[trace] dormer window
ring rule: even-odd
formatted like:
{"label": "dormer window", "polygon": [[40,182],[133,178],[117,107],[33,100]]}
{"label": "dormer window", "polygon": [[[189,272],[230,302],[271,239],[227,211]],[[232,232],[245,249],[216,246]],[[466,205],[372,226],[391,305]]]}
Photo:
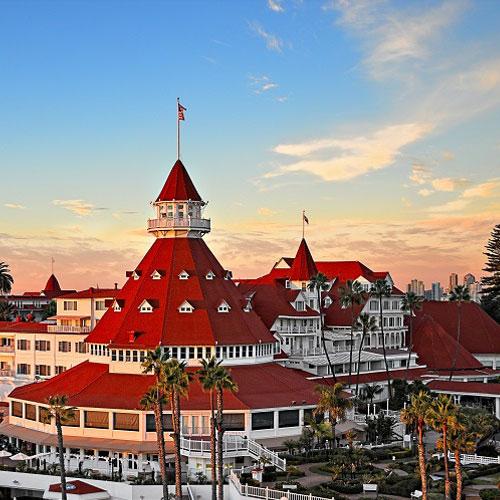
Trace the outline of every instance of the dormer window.
{"label": "dormer window", "polygon": [[291,285],[289,280],[285,280],[285,288],[289,289],[290,287],[291,289]]}
{"label": "dormer window", "polygon": [[184,301],[179,307],[179,309],[178,309],[180,313],[191,313],[194,311],[194,307],[187,301]]}
{"label": "dormer window", "polygon": [[160,270],[154,270],[152,274],[151,273],[151,278],[154,280],[160,280],[164,274],[164,272]]}
{"label": "dormer window", "polygon": [[228,270],[225,271],[224,279],[227,280],[228,280],[232,279],[233,275],[232,276],[232,271]]}
{"label": "dormer window", "polygon": [[207,280],[213,280],[215,278],[215,274],[211,270],[207,272],[206,276],[205,276]]}
{"label": "dormer window", "polygon": [[328,296],[327,295],[324,299],[324,307],[328,308],[332,303],[332,299]]}
{"label": "dormer window", "polygon": [[140,305],[139,307],[139,311],[142,313],[152,313],[154,309],[154,305],[152,301],[148,300],[144,300]]}
{"label": "dormer window", "polygon": [[297,312],[298,311],[305,311],[305,302],[303,301],[297,301],[295,304]]}
{"label": "dormer window", "polygon": [[224,300],[223,300],[218,307],[218,312],[221,313],[228,313],[231,309],[227,302]]}
{"label": "dormer window", "polygon": [[140,271],[134,271],[132,274],[132,278],[135,280],[139,280],[141,273]]}
{"label": "dormer window", "polygon": [[183,270],[179,275],[179,279],[183,280],[187,280],[189,277],[189,273],[188,275],[187,271]]}
{"label": "dormer window", "polygon": [[115,299],[112,305],[112,308],[114,312],[121,312],[124,302],[123,300],[119,300]]}

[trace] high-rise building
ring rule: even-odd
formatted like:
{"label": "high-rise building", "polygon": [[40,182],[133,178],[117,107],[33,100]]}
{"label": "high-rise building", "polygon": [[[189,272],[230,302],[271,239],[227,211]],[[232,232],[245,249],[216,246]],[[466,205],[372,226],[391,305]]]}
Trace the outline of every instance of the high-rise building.
{"label": "high-rise building", "polygon": [[463,284],[468,287],[473,284],[476,280],[475,276],[470,273],[468,273],[464,275],[463,280]]}
{"label": "high-rise building", "polygon": [[458,274],[456,273],[451,273],[449,279],[449,291],[451,292],[457,285],[458,287]]}
{"label": "high-rise building", "polygon": [[432,283],[431,296],[432,294],[432,300],[441,301],[442,297],[442,289],[440,283],[441,282],[436,282]]}
{"label": "high-rise building", "polygon": [[420,280],[416,279],[412,279],[410,283],[407,286],[407,290],[408,292],[412,292],[419,296],[424,296],[425,290],[424,282]]}

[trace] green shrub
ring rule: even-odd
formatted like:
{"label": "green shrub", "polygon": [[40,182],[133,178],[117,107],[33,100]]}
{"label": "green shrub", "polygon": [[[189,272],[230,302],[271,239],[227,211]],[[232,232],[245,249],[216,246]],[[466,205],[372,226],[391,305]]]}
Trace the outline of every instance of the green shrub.
{"label": "green shrub", "polygon": [[500,499],[500,490],[498,489],[482,489],[479,494],[482,500],[496,500]]}
{"label": "green shrub", "polygon": [[338,492],[347,494],[351,494],[362,493],[363,489],[361,482],[352,480],[337,480],[329,483],[328,482],[326,486],[331,489]]}
{"label": "green shrub", "polygon": [[[420,478],[416,477],[407,477],[403,479],[393,475],[386,479],[386,481],[381,483],[379,487],[380,492],[386,494],[399,496],[410,497],[411,493],[415,490],[421,488],[421,483]],[[396,480],[393,478],[396,477]]]}

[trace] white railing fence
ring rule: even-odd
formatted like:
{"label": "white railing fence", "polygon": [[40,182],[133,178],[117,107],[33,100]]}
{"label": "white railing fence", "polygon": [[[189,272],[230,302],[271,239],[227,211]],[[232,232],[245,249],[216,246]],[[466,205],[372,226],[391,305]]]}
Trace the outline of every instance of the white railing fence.
{"label": "white railing fence", "polygon": [[[500,456],[496,457],[491,457],[483,456],[472,454],[460,454],[460,460],[463,465],[472,464],[488,465],[491,464],[500,464]],[[448,452],[448,459],[453,462],[455,461],[454,453]],[[439,459],[443,458],[444,454],[442,453],[437,453],[432,456]]]}
{"label": "white railing fence", "polygon": [[[312,494],[301,494],[290,491],[276,490],[265,487],[261,487],[249,486],[247,483],[242,485],[238,477],[232,472],[229,477],[230,481],[240,495],[247,497],[259,498],[269,500],[280,500],[284,498],[291,500],[325,500],[324,497],[313,496]],[[331,500],[335,500],[333,496]]]}

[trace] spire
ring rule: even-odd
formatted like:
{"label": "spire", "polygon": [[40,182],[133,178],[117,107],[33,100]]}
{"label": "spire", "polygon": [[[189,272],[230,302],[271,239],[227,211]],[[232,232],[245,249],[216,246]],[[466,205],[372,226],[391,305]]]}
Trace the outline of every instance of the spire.
{"label": "spire", "polygon": [[291,268],[290,271],[290,280],[295,281],[305,281],[310,279],[310,278],[318,273],[317,268],[314,261],[305,239],[303,238],[301,242]]}
{"label": "spire", "polygon": [[155,202],[178,200],[181,201],[193,200],[191,201],[201,201],[201,198],[194,185],[188,173],[181,160],[178,159],[173,166],[161,191]]}

